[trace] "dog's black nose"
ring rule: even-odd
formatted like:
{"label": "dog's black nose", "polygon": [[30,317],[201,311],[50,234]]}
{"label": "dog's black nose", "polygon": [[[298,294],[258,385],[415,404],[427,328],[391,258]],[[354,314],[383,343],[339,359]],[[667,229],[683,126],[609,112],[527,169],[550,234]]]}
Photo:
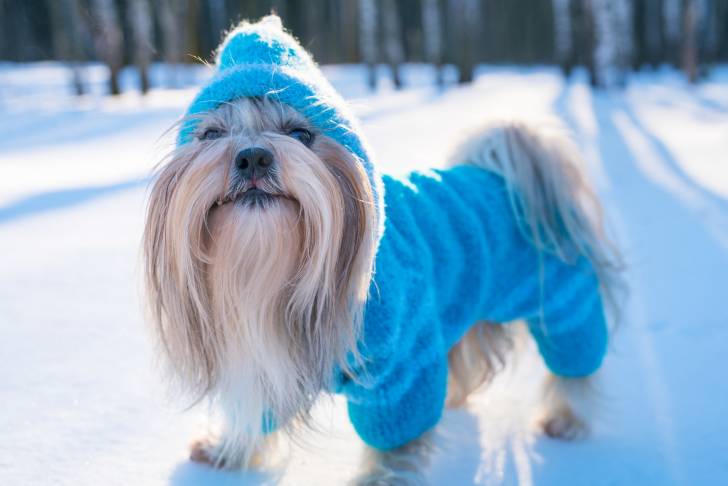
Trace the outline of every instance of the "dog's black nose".
{"label": "dog's black nose", "polygon": [[274,156],[269,150],[259,147],[251,147],[240,151],[235,158],[235,164],[243,176],[247,178],[254,178],[258,179],[266,177],[274,163]]}

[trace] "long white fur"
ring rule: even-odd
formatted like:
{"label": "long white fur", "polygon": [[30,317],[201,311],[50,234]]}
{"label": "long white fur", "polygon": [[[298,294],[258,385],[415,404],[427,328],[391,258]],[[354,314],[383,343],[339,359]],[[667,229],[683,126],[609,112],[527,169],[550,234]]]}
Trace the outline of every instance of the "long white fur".
{"label": "long white fur", "polygon": [[[281,428],[290,428],[297,422],[306,422],[308,411],[321,391],[328,387],[335,365],[347,370],[346,355],[354,351],[373,260],[374,237],[371,192],[364,171],[350,153],[322,135],[311,149],[285,134],[289,128],[307,126],[297,113],[269,100],[241,100],[202,117],[199,131],[212,127],[224,130],[225,135],[216,141],[195,141],[175,151],[167,164],[162,167],[152,192],[145,231],[145,248],[148,300],[159,342],[173,381],[194,400],[207,397],[221,406],[226,424],[210,458],[219,466],[236,467],[249,464],[264,438],[263,418],[272,415]],[[279,196],[265,206],[245,205],[235,199],[242,188],[235,186],[233,160],[240,147],[261,146],[271,150],[276,160],[275,177],[259,181],[259,187]]]}

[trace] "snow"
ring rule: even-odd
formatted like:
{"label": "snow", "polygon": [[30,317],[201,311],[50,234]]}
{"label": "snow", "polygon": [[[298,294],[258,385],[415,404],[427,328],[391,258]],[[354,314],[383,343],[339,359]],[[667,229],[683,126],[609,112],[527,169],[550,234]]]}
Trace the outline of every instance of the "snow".
{"label": "snow", "polygon": [[[446,412],[435,438],[436,450],[426,473],[431,484],[536,485],[591,484],[715,484],[728,476],[728,389],[724,361],[728,346],[728,71],[719,67],[708,81],[691,88],[670,70],[634,75],[623,92],[593,92],[580,74],[567,84],[554,68],[481,67],[474,85],[440,91],[433,87],[434,72],[428,66],[408,66],[403,73],[409,88],[397,93],[385,78],[377,95],[367,92],[363,66],[326,66],[325,72],[359,112],[382,166],[390,173],[443,164],[449,147],[468,130],[494,116],[560,119],[578,140],[626,254],[631,294],[602,374],[602,407],[589,440],[562,444],[537,435],[530,422],[543,369],[532,347],[466,410]],[[209,75],[203,68],[178,70],[182,90],[155,89],[146,99],[134,91],[134,72],[121,75],[127,93],[115,100],[103,96],[103,68],[87,66],[93,92],[79,102],[68,97],[67,73],[54,63],[28,65],[0,64],[0,281],[0,480],[0,484],[120,485],[341,484],[355,475],[362,448],[347,421],[341,399],[324,400],[316,411],[320,432],[307,435],[304,446],[291,446],[289,461],[269,472],[216,472],[186,461],[186,445],[207,427],[203,407],[184,412],[182,404],[166,396],[140,312],[138,251],[149,171],[173,142],[167,133],[194,93],[194,85]],[[170,77],[167,68],[155,66],[152,79],[157,87]]]}

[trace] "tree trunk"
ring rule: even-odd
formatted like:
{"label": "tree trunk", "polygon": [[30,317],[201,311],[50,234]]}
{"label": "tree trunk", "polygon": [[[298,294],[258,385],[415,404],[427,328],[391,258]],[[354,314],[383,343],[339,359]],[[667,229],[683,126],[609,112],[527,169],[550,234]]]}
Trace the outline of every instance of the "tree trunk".
{"label": "tree trunk", "polygon": [[150,88],[149,75],[149,67],[151,60],[153,49],[153,31],[151,7],[148,0],[129,0],[127,10],[127,14],[128,22],[131,28],[133,40],[133,55],[135,63],[139,72],[140,80],[140,89],[142,94],[146,94]]}
{"label": "tree trunk", "polygon": [[358,20],[357,15],[357,3],[349,1],[340,2],[342,27],[341,30],[341,48],[344,62],[353,62],[357,57],[357,24]]}
{"label": "tree trunk", "polygon": [[582,51],[583,55],[583,59],[589,74],[590,85],[593,87],[598,87],[598,80],[596,62],[596,28],[593,0],[581,0],[580,6],[581,10],[580,42],[584,47]]}
{"label": "tree trunk", "polygon": [[697,5],[697,13],[698,51],[698,59],[700,60],[699,71],[703,68],[707,70],[711,64],[718,61],[719,41],[719,24],[728,22],[728,17],[720,17],[716,0],[698,0]]}
{"label": "tree trunk", "polygon": [[632,0],[614,0],[613,3],[615,11],[614,19],[617,36],[617,56],[615,63],[617,70],[617,84],[621,87],[626,86],[627,76],[631,68],[635,50],[634,41],[634,10]]}
{"label": "tree trunk", "polygon": [[423,0],[422,11],[422,23],[424,42],[425,58],[428,62],[432,63],[436,71],[436,82],[438,87],[444,86],[443,71],[443,59],[442,18],[438,0]]}
{"label": "tree trunk", "polygon": [[595,57],[596,71],[598,84],[602,87],[608,88],[617,85],[624,85],[626,72],[630,64],[633,49],[632,42],[632,10],[628,0],[592,0],[595,23],[596,42]]}
{"label": "tree trunk", "polygon": [[216,42],[220,40],[224,31],[227,27],[226,9],[225,0],[210,0],[206,3],[208,4],[210,21],[213,38]]}
{"label": "tree trunk", "polygon": [[554,51],[556,60],[560,65],[565,76],[569,75],[572,69],[573,35],[572,19],[571,4],[571,0],[552,0],[554,23]]}
{"label": "tree trunk", "polygon": [[617,56],[617,33],[614,28],[613,21],[613,6],[610,0],[593,0],[593,7],[596,37],[595,60],[598,86],[605,88],[611,86],[614,80],[615,60]]}
{"label": "tree trunk", "polygon": [[368,85],[371,91],[376,90],[377,84],[377,74],[376,70],[377,66],[379,49],[377,40],[378,36],[377,21],[377,6],[374,0],[359,0],[360,42],[360,49],[362,59],[367,66],[368,76]]}
{"label": "tree trunk", "polygon": [[162,35],[162,49],[163,57],[168,66],[169,71],[167,83],[169,87],[175,88],[179,87],[180,82],[178,69],[185,51],[185,35],[184,31],[186,7],[187,2],[183,0],[158,0],[156,3],[159,10],[159,18]]}
{"label": "tree trunk", "polygon": [[207,56],[207,52],[203,54],[201,50],[200,33],[201,29],[200,20],[200,7],[199,0],[184,0],[184,7],[181,12],[183,18],[182,29],[184,33],[183,42],[184,47],[182,61],[193,60],[201,61],[203,56]]}
{"label": "tree trunk", "polygon": [[71,71],[72,89],[77,96],[83,95],[85,90],[80,62],[84,58],[83,53],[82,24],[80,8],[77,0],[62,0],[48,3],[53,37],[55,59],[66,61]]}
{"label": "tree trunk", "polygon": [[670,62],[677,66],[681,63],[678,53],[680,50],[680,41],[682,28],[681,21],[681,4],[682,0],[663,0],[663,13],[662,17],[663,23],[663,31],[665,47],[665,51]]}
{"label": "tree trunk", "polygon": [[684,0],[682,12],[682,32],[681,55],[681,66],[683,71],[689,82],[694,83],[698,77],[698,63],[697,40],[697,8],[695,0]]}
{"label": "tree trunk", "polygon": [[660,23],[661,19],[661,0],[646,0],[643,20],[643,24],[645,48],[645,55],[644,59],[650,66],[655,67],[659,65],[661,45],[661,41],[660,37],[661,27]]}
{"label": "tree trunk", "polygon": [[458,83],[467,83],[473,80],[479,45],[479,31],[482,26],[480,0],[449,0],[451,44],[453,52],[453,58],[458,68]]}
{"label": "tree trunk", "polygon": [[95,45],[100,58],[106,63],[109,69],[109,90],[112,95],[117,95],[121,93],[118,76],[120,71],[123,66],[123,36],[115,4],[113,0],[93,0],[92,7],[95,20]]}
{"label": "tree trunk", "polygon": [[388,63],[390,67],[395,88],[399,90],[402,86],[402,82],[400,68],[404,60],[404,51],[402,43],[402,35],[400,25],[400,19],[397,5],[395,0],[382,0],[382,7],[384,38],[384,50]]}

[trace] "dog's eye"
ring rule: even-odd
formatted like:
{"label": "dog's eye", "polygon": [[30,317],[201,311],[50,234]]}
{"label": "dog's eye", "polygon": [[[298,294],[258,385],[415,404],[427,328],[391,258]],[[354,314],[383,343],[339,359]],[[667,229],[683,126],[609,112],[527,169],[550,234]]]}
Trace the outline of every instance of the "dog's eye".
{"label": "dog's eye", "polygon": [[297,128],[289,131],[288,135],[293,138],[297,140],[303,144],[308,147],[313,143],[314,138],[313,134],[309,131],[305,129],[301,128]]}
{"label": "dog's eye", "polygon": [[216,128],[209,128],[204,131],[204,133],[200,136],[200,140],[208,141],[209,140],[215,140],[219,138],[224,134],[223,130]]}

